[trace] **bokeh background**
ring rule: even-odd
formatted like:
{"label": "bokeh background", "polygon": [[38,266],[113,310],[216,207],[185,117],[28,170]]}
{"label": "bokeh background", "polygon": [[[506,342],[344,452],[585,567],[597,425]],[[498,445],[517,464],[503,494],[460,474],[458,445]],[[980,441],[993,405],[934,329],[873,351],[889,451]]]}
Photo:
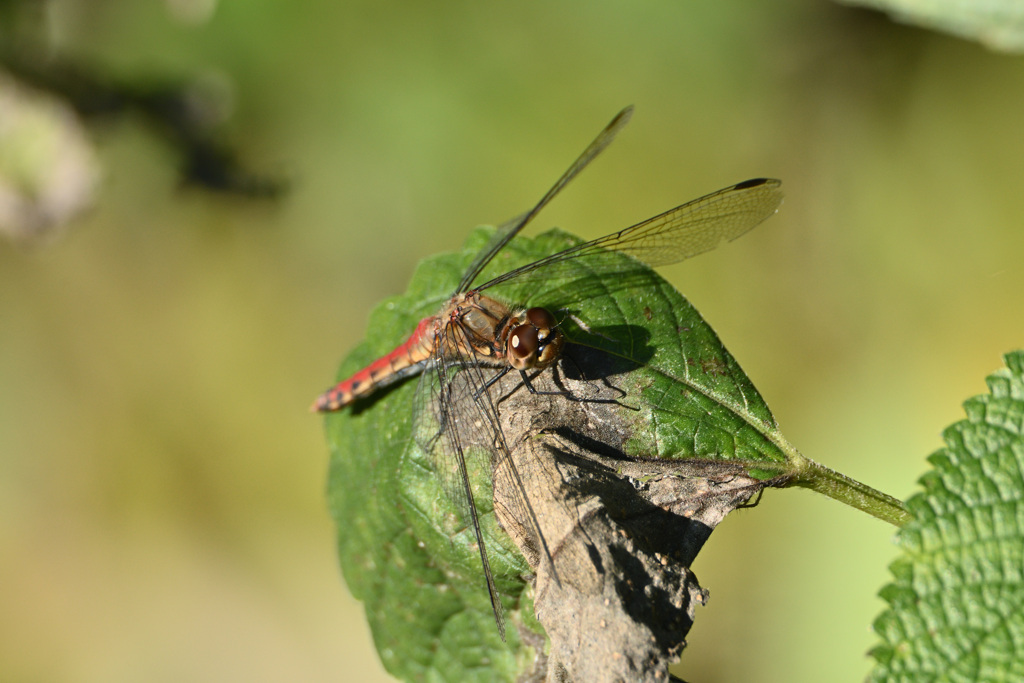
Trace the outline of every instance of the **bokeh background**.
{"label": "bokeh background", "polygon": [[[306,412],[311,399],[331,382],[339,359],[366,333],[366,315],[378,300],[401,291],[420,257],[457,247],[474,224],[503,221],[530,206],[611,116],[628,103],[637,107],[629,129],[535,222],[594,238],[731,183],[762,175],[782,178],[788,196],[779,215],[738,242],[664,272],[706,316],[768,400],[790,440],[808,456],[901,498],[911,494],[944,427],[961,417],[960,401],[985,390],[983,377],[1001,364],[1001,354],[1024,343],[1024,61],[970,42],[892,22],[883,15],[818,1],[431,3],[400,1],[65,0],[46,4],[45,35],[55,53],[123,78],[174,77],[205,79],[228,89],[231,115],[221,127],[247,165],[289,178],[289,193],[278,199],[251,199],[181,188],[172,151],[133,116],[86,129],[100,174],[90,208],[54,239],[0,243],[0,679],[11,681],[386,681],[361,613],[339,576],[323,493],[327,458],[320,420]],[[696,682],[862,680],[892,548],[892,528],[813,493],[770,490],[756,509],[738,511],[720,526],[693,567],[712,599],[699,613],[677,674]]]}

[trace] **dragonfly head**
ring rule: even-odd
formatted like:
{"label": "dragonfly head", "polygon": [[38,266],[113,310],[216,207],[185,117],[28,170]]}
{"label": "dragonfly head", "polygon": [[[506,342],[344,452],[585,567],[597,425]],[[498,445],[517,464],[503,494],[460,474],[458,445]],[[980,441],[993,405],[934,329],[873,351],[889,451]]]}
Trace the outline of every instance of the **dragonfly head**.
{"label": "dragonfly head", "polygon": [[511,366],[519,371],[534,368],[542,369],[548,366],[556,360],[564,343],[564,337],[558,328],[557,321],[551,313],[544,308],[534,307],[525,311],[525,321],[510,330],[507,340],[506,355]]}

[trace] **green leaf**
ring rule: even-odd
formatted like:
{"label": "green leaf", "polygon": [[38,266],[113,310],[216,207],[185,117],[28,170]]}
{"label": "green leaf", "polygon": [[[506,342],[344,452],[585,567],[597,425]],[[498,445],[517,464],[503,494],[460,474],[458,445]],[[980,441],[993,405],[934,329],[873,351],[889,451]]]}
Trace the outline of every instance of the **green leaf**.
{"label": "green leaf", "polygon": [[[813,488],[894,521],[903,513],[896,502],[803,457],[786,442],[765,402],[713,331],[686,299],[651,269],[622,254],[601,253],[600,257],[534,272],[543,279],[513,280],[485,291],[488,296],[552,310],[569,340],[556,365],[531,379],[539,394],[527,392],[514,372],[491,387],[514,466],[493,462],[492,443],[470,444],[466,452],[484,539],[506,619],[508,641],[502,642],[495,627],[472,528],[445,483],[453,481],[452,462],[436,461],[412,435],[417,379],[409,378],[326,418],[331,452],[329,494],[343,572],[354,595],[363,602],[384,665],[397,677],[421,680],[511,680],[558,665],[584,679],[614,676],[633,681],[640,672],[664,672],[679,655],[703,592],[688,568],[711,530],[726,514],[768,485],[796,484]],[[403,342],[421,319],[438,312],[456,286],[464,269],[494,232],[483,227],[472,233],[461,253],[434,256],[420,264],[406,294],[383,302],[371,315],[368,339],[344,361],[338,375],[345,378]],[[579,243],[578,239],[557,230],[530,239],[518,237],[499,253],[480,276],[479,283]],[[544,563],[522,506],[508,483],[520,479],[549,548],[557,548]],[[655,594],[639,597],[622,586],[657,586]],[[544,618],[543,628],[533,615],[534,603]]]}
{"label": "green leaf", "polygon": [[871,651],[877,662],[871,681],[1024,681],[1024,350],[1006,355],[1006,367],[986,379],[991,393],[972,398],[963,405],[968,418],[951,426],[943,433],[946,446],[928,458],[934,469],[920,479],[922,490],[906,503],[914,518],[901,529],[896,539],[904,554],[890,567],[895,580],[880,592],[890,607],[875,620],[874,628],[884,642]]}
{"label": "green leaf", "polygon": [[[417,382],[414,377],[349,409],[326,416],[327,434],[331,452],[328,495],[330,509],[337,526],[339,554],[343,573],[354,596],[363,602],[382,662],[393,675],[409,680],[512,680],[525,666],[519,634],[511,633],[506,647],[495,628],[471,532],[461,526],[453,505],[442,492],[430,458],[411,439],[413,400]],[[442,255],[425,260],[417,269],[407,294],[385,300],[371,313],[368,338],[341,365],[338,378],[346,377],[404,341],[421,318],[437,312],[458,281],[468,261],[465,253]],[[500,533],[486,507],[489,495],[477,495],[495,576],[505,578],[529,571],[525,561],[512,551],[506,535]],[[510,600],[515,600],[525,584],[503,581],[499,586]],[[487,490],[488,478],[480,476],[473,482],[477,491]]]}
{"label": "green leaf", "polygon": [[[785,454],[769,436],[777,432],[777,424],[765,402],[711,328],[683,296],[653,271],[625,257],[616,255],[623,267],[606,278],[581,264],[576,273],[562,273],[537,296],[530,285],[500,292],[510,298],[573,314],[561,325],[570,341],[600,350],[636,366],[631,374],[627,402],[640,409],[633,421],[636,437],[626,448],[634,455],[650,458],[708,457],[786,462]],[[495,274],[577,243],[576,239],[556,230],[537,237],[531,250],[521,256],[510,254],[493,268]],[[575,321],[582,320],[590,331],[582,330]]]}
{"label": "green leaf", "polygon": [[[523,578],[532,570],[491,514],[490,471],[477,466],[473,483],[493,571],[511,627],[503,644],[494,625],[472,532],[444,492],[433,461],[410,437],[416,379],[408,379],[351,408],[327,416],[327,434],[331,449],[329,502],[337,527],[342,570],[354,595],[363,602],[383,662],[391,673],[407,679],[456,680],[513,680],[535,663],[534,646],[544,631],[530,614],[530,596]],[[559,269],[553,281],[497,286],[493,295],[555,310],[571,342],[564,355],[596,354],[617,367],[615,392],[625,406],[614,406],[623,452],[649,460],[732,460],[765,465],[757,471],[765,478],[785,470],[787,461],[773,416],[755,388],[695,309],[656,273],[621,255],[615,277],[603,279],[582,264],[576,269]],[[401,343],[423,317],[436,313],[451,293],[468,263],[493,232],[488,228],[474,231],[462,252],[429,258],[418,267],[407,294],[386,300],[371,313],[369,338],[343,362],[338,378],[345,377]],[[553,230],[533,239],[517,238],[492,261],[480,282],[578,243],[577,238]]]}
{"label": "green leaf", "polygon": [[895,0],[842,0],[847,3],[866,6],[888,12],[896,19],[903,22],[942,31],[967,39],[976,40],[992,49],[1010,52],[1021,52],[1024,48],[1024,4],[1016,0]]}

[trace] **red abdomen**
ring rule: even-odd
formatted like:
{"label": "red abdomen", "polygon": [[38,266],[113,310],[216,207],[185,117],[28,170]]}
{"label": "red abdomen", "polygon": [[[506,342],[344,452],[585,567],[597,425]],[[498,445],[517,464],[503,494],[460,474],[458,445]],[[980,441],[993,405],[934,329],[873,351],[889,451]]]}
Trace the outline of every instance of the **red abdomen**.
{"label": "red abdomen", "polygon": [[437,318],[432,316],[421,320],[412,335],[402,344],[389,353],[332,387],[317,398],[312,407],[313,411],[326,412],[339,410],[361,397],[407,374],[409,369],[426,361],[432,356],[434,344],[434,329]]}

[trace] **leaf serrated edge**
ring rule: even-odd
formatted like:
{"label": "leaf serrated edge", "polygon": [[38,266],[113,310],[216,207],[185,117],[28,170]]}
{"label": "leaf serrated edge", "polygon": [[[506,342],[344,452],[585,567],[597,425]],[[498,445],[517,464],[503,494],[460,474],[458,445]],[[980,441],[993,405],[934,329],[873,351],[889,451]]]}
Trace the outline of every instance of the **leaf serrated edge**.
{"label": "leaf serrated edge", "polygon": [[[922,633],[927,628],[919,616],[899,608],[918,604],[920,598],[910,586],[915,576],[914,562],[910,555],[921,550],[921,532],[939,513],[934,506],[935,493],[948,487],[942,473],[953,476],[959,471],[950,452],[957,448],[972,453],[962,439],[963,425],[985,423],[986,407],[992,399],[1001,398],[1024,402],[1024,350],[1014,350],[1003,356],[1005,366],[985,377],[990,393],[970,397],[963,404],[966,417],[943,430],[943,440],[946,445],[928,456],[927,461],[934,467],[917,480],[923,490],[911,496],[906,502],[906,508],[914,515],[896,535],[895,541],[907,553],[892,562],[888,568],[894,580],[882,587],[878,594],[886,603],[888,607],[872,621],[872,628],[883,641],[872,648],[868,654],[876,661],[868,680],[884,680],[879,676],[889,675],[885,680],[905,680],[909,673],[920,669],[904,666],[895,671],[889,666],[899,653],[909,651],[909,642],[918,636],[911,631],[915,624]],[[891,677],[902,672],[900,679]]]}

